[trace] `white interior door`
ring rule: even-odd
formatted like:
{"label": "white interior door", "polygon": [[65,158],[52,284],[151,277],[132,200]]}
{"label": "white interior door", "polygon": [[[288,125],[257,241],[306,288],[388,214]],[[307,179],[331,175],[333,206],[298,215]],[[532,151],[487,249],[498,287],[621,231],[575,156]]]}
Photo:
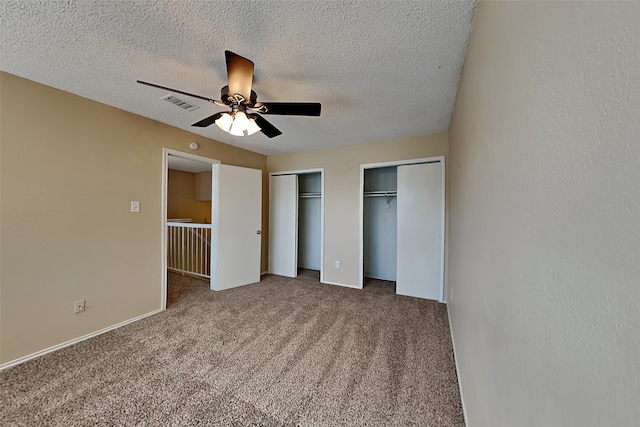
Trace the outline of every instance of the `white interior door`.
{"label": "white interior door", "polygon": [[261,243],[262,171],[253,169],[217,164],[213,168],[213,200],[211,272],[211,286],[213,290],[222,290],[260,281]]}
{"label": "white interior door", "polygon": [[297,234],[298,226],[298,175],[278,175],[270,177],[269,244],[269,273],[290,277],[297,277],[297,258],[298,250],[297,246],[298,238]]}
{"label": "white interior door", "polygon": [[442,163],[434,163],[399,166],[397,178],[397,275],[396,291],[398,294],[442,301],[442,268],[443,210],[443,184]]}

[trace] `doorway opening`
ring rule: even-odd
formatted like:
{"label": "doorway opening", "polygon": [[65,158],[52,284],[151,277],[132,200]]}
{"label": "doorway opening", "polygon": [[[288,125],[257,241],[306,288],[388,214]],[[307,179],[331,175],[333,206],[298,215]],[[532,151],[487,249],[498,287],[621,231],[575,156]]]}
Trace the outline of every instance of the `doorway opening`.
{"label": "doorway opening", "polygon": [[212,202],[214,198],[212,182],[212,167],[221,162],[217,160],[165,148],[163,149],[162,226],[161,240],[162,248],[162,264],[163,276],[161,294],[161,309],[166,309],[168,293],[168,276],[169,272],[205,279],[211,283],[212,252],[211,247],[212,223]]}

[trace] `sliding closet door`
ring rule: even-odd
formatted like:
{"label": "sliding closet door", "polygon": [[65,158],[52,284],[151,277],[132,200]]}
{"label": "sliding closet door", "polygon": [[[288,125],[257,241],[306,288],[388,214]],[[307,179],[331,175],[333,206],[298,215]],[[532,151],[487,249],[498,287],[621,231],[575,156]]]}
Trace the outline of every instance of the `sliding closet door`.
{"label": "sliding closet door", "polygon": [[270,177],[269,250],[269,273],[290,277],[297,277],[297,256],[298,250],[297,246],[298,212],[298,184],[297,175],[279,175]]}
{"label": "sliding closet door", "polygon": [[443,226],[443,186],[442,163],[434,163],[399,166],[397,173],[397,277],[396,290],[398,294],[436,300],[442,300],[442,258],[441,243]]}

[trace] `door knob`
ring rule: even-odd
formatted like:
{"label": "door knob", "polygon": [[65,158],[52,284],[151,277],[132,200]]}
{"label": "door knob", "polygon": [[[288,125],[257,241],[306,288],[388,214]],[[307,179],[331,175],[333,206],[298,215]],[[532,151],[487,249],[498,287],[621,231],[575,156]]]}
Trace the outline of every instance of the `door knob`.
{"label": "door knob", "polygon": [[259,236],[261,234],[261,230],[257,230],[256,234],[257,233]]}

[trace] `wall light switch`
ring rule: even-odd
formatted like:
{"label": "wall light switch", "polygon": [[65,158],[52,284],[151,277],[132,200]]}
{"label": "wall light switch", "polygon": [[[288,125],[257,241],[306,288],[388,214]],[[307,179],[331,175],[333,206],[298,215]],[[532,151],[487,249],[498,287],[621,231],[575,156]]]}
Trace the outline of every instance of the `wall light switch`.
{"label": "wall light switch", "polygon": [[139,213],[140,211],[140,202],[138,201],[131,201],[131,212],[134,213]]}

